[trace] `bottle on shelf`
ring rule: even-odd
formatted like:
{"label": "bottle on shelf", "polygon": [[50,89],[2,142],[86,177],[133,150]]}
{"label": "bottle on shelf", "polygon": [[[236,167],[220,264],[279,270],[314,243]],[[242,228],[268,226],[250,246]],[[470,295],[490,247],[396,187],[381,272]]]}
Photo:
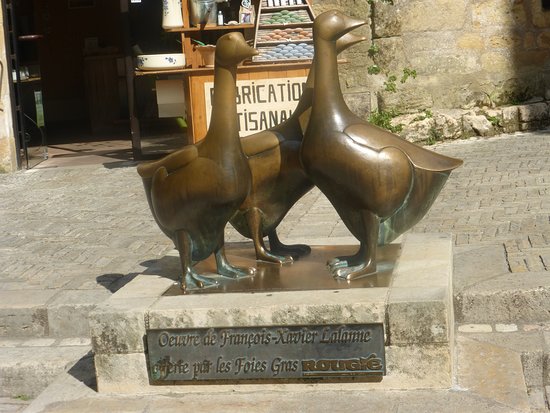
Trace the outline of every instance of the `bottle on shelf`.
{"label": "bottle on shelf", "polygon": [[217,16],[217,25],[219,26],[223,26],[224,24],[224,18],[223,14],[221,10],[219,10]]}

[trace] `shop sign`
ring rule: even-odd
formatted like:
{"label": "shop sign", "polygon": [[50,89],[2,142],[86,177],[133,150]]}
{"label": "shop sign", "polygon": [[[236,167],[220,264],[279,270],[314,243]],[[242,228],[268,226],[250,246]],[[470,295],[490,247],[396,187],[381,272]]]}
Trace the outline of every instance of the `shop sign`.
{"label": "shop sign", "polygon": [[[305,86],[306,77],[241,80],[237,81],[237,107],[240,132],[241,136],[245,136],[274,127],[289,118],[296,107]],[[206,82],[204,86],[205,90],[205,111],[207,118],[207,125],[209,125],[211,116],[213,88],[213,82]]]}

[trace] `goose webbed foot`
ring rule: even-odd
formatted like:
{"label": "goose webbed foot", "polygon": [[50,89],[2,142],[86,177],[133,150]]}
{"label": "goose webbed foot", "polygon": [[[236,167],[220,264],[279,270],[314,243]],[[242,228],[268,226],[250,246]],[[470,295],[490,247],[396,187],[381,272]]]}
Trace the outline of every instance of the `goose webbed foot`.
{"label": "goose webbed foot", "polygon": [[292,257],[294,259],[304,256],[311,254],[311,247],[307,245],[303,244],[295,244],[287,245],[282,243],[279,238],[275,230],[268,234],[271,253],[279,255]]}
{"label": "goose webbed foot", "polygon": [[246,213],[247,222],[254,245],[257,260],[270,263],[281,264],[288,264],[293,262],[293,258],[283,253],[281,254],[275,253],[274,254],[272,245],[269,246],[272,248],[271,252],[265,246],[263,238],[263,212],[258,208],[253,207],[249,209]]}
{"label": "goose webbed foot", "polygon": [[366,248],[364,243],[361,243],[358,251],[356,254],[348,256],[339,256],[332,259],[327,262],[327,266],[330,272],[336,277],[335,272],[339,269],[347,267],[357,266],[360,265],[364,258]]}
{"label": "goose webbed foot", "polygon": [[280,264],[289,264],[293,262],[293,257],[289,255],[279,255],[269,251],[264,247],[256,249],[256,259],[260,261],[271,263]]}
{"label": "goose webbed foot", "polygon": [[194,263],[192,259],[193,242],[188,232],[184,230],[179,230],[175,232],[175,244],[179,254],[182,271],[180,282],[180,288],[184,291],[205,288],[209,288],[218,286],[218,281],[208,278],[197,273],[194,268]]}
{"label": "goose webbed foot", "polygon": [[348,281],[359,279],[368,276],[373,275],[377,273],[376,262],[372,261],[367,263],[358,265],[338,268],[331,271],[334,278],[347,280]]}
{"label": "goose webbed foot", "polygon": [[253,277],[256,273],[256,269],[252,267],[245,267],[235,266],[229,263],[225,254],[224,247],[215,252],[215,257],[217,265],[217,273],[225,277],[236,279]]}
{"label": "goose webbed foot", "polygon": [[335,262],[335,266],[330,269],[333,277],[349,281],[365,277],[371,275],[376,274],[377,270],[376,258],[378,234],[379,230],[379,219],[377,215],[370,211],[362,209],[361,214],[364,237],[361,241],[359,251],[353,256],[347,258],[346,265],[339,265],[345,261],[343,260]]}
{"label": "goose webbed foot", "polygon": [[194,290],[198,289],[209,288],[216,288],[219,284],[217,281],[199,274],[193,270],[190,270],[183,274],[180,284],[180,288],[184,291]]}

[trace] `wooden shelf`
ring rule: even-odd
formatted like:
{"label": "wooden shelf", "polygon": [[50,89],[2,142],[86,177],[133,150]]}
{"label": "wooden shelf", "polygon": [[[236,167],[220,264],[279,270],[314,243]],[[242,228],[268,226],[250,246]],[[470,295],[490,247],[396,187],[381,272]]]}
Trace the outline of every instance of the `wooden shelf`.
{"label": "wooden shelf", "polygon": [[262,10],[270,12],[275,12],[283,10],[295,10],[306,9],[310,6],[307,4],[300,4],[302,5],[297,5],[277,6],[270,7],[266,6],[262,6]]}
{"label": "wooden shelf", "polygon": [[168,32],[178,32],[185,33],[207,31],[226,31],[246,29],[254,29],[256,25],[252,24],[246,24],[228,25],[220,26],[213,24],[207,24],[207,25],[195,27],[185,27],[169,29],[165,30]]}
{"label": "wooden shelf", "polygon": [[20,83],[26,83],[37,82],[41,81],[41,78],[39,77],[30,77],[32,78],[22,79],[21,78]]}
{"label": "wooden shelf", "polygon": [[[280,69],[310,68],[311,61],[302,60],[300,61],[274,63],[265,63],[267,62],[257,63],[253,62],[245,65],[238,66],[238,70],[259,69],[264,68],[267,70],[275,68]],[[143,76],[154,75],[189,74],[213,74],[215,68],[203,67],[191,68],[167,70],[155,70],[145,71],[135,70],[135,76],[139,77]]]}

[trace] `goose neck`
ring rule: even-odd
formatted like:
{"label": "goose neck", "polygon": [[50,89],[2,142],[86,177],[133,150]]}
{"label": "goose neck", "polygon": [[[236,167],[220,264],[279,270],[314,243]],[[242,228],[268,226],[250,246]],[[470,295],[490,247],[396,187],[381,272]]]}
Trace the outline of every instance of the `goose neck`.
{"label": "goose neck", "polygon": [[315,99],[323,102],[326,107],[340,111],[345,105],[343,98],[339,80],[337,58],[336,43],[321,39],[315,43],[316,50],[315,63]]}
{"label": "goose neck", "polygon": [[236,66],[227,67],[217,64],[215,69],[214,80],[214,91],[212,99],[212,107],[211,118],[208,135],[214,135],[218,141],[233,140],[236,134],[238,141],[238,119],[236,101]]}

